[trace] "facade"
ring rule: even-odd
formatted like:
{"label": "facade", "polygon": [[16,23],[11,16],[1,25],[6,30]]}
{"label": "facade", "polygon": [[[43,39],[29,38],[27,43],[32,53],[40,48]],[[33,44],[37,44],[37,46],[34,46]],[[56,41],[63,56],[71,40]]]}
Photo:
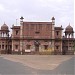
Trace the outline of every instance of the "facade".
{"label": "facade", "polygon": [[64,34],[65,32],[65,36],[61,36],[63,35],[62,32],[63,29],[62,26],[58,27],[55,27],[55,19],[53,16],[51,20],[53,21],[50,22],[26,22],[22,20],[25,18],[21,17],[20,20],[20,26],[14,26],[14,25],[10,28],[12,29],[11,36],[9,36],[9,30],[8,26],[4,23],[1,27],[0,34],[0,53],[5,54],[57,54],[55,55],[60,54],[74,54],[74,41],[75,41],[74,37],[74,33],[73,29],[69,24],[66,28]]}
{"label": "facade", "polygon": [[63,37],[62,41],[63,39],[62,45],[63,43],[62,49],[63,49],[62,53],[65,54],[65,53],[68,54],[74,54],[75,48],[75,41],[73,28],[70,26],[70,23],[66,28],[64,34],[65,32],[65,36],[63,36]]}

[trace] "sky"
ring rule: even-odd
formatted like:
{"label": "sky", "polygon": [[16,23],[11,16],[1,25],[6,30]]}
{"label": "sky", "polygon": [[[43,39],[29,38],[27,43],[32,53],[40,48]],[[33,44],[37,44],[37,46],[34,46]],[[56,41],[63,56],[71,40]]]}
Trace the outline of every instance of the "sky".
{"label": "sky", "polygon": [[51,19],[54,15],[55,19],[55,26],[61,26],[61,24],[63,28],[67,27],[69,24],[69,22],[71,26],[74,27],[75,30],[74,23],[74,0],[0,0],[0,26],[4,24],[4,22],[10,27],[12,27],[12,25],[17,23],[18,26],[20,21],[19,17],[20,18],[22,16],[24,17],[24,21],[46,21],[44,22],[49,21],[47,22],[51,21]]}

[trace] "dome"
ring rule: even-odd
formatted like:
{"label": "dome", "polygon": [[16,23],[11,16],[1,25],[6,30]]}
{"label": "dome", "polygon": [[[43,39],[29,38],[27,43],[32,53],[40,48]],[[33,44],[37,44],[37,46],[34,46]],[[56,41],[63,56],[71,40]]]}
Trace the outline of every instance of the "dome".
{"label": "dome", "polygon": [[8,30],[8,26],[4,23],[1,27],[1,30]]}
{"label": "dome", "polygon": [[24,20],[22,19],[24,19],[22,15],[20,19]]}
{"label": "dome", "polygon": [[66,27],[65,32],[73,32],[73,29],[70,25],[70,24]]}
{"label": "dome", "polygon": [[52,16],[52,20],[55,20],[54,16],[53,18]]}

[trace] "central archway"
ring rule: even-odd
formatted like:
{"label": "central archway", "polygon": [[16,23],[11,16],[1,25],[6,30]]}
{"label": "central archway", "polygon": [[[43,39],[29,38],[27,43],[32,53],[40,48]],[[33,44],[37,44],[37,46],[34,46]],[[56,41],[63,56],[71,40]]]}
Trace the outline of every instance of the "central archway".
{"label": "central archway", "polygon": [[40,45],[39,41],[35,40],[34,42],[35,48],[35,52],[39,52],[39,45]]}

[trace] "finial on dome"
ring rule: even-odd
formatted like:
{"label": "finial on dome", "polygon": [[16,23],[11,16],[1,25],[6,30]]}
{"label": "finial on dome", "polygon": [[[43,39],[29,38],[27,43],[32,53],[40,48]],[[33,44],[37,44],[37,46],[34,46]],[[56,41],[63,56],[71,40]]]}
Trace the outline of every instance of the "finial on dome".
{"label": "finial on dome", "polygon": [[21,21],[22,22],[23,22],[23,18],[24,19],[22,15],[20,19]]}
{"label": "finial on dome", "polygon": [[54,16],[53,15],[52,20],[55,20]]}
{"label": "finial on dome", "polygon": [[22,15],[20,19],[23,20],[24,19]]}

